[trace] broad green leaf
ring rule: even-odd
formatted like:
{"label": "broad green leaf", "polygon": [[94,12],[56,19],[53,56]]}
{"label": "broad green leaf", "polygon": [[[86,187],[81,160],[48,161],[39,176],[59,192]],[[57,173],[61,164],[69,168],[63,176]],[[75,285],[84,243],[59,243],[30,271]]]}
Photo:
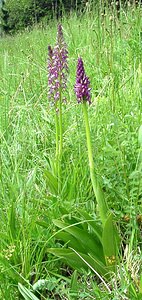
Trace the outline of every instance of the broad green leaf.
{"label": "broad green leaf", "polygon": [[[82,271],[82,269],[88,271],[88,267],[72,250],[63,248],[51,248],[46,250],[48,251],[48,252],[53,254],[56,256],[61,258],[68,264],[73,268],[79,271]],[[103,276],[107,277],[108,272],[108,268],[100,261],[99,261],[97,257],[93,256],[86,255],[82,253],[78,252],[88,264],[90,264],[97,272]]]}
{"label": "broad green leaf", "polygon": [[78,251],[82,251],[80,252],[84,253],[86,252],[85,246],[84,248],[83,245],[80,243],[78,241],[75,237],[70,234],[66,232],[60,232],[56,234],[56,238],[61,240],[69,246],[67,247],[71,247],[74,248]]}
{"label": "broad green leaf", "polygon": [[70,216],[69,214],[67,215],[63,218],[63,221],[69,225],[77,225],[79,229],[80,227],[82,230],[82,224],[87,222],[84,222],[84,220],[82,221],[78,218],[74,216]]}
{"label": "broad green leaf", "polygon": [[82,267],[83,268],[87,271],[88,269],[82,262],[70,249],[60,248],[49,248],[51,249],[47,249],[47,252],[51,253],[56,256],[63,259],[63,260],[73,268],[79,270],[77,271],[81,271]]}
{"label": "broad green leaf", "polygon": [[105,261],[102,244],[100,242],[98,238],[95,234],[90,233],[82,229],[81,229],[74,225],[73,227],[71,224],[71,226],[58,220],[55,220],[53,221],[56,226],[62,229],[75,237],[78,241],[78,243],[81,243],[84,248],[85,246],[86,252],[86,254],[89,253],[94,255],[103,262],[105,262]]}
{"label": "broad green leaf", "polygon": [[34,294],[21,284],[19,282],[18,284],[18,288],[20,293],[21,293],[25,300],[39,300]]}
{"label": "broad green leaf", "polygon": [[46,170],[44,173],[44,174],[46,178],[47,183],[52,192],[57,194],[58,190],[58,183],[57,179],[50,171]]}
{"label": "broad green leaf", "polygon": [[79,210],[80,215],[84,217],[85,220],[86,218],[86,221],[90,226],[98,238],[99,238],[100,242],[102,242],[102,227],[98,224],[97,224],[96,220],[94,220],[92,216],[91,216],[86,212],[82,210]]}
{"label": "broad green leaf", "polygon": [[102,238],[102,240],[104,252],[106,259],[108,265],[114,265],[116,262],[116,260],[118,252],[118,247],[119,239],[116,227],[114,223],[113,222],[113,216],[114,215],[110,214],[107,219],[104,225],[103,233]]}

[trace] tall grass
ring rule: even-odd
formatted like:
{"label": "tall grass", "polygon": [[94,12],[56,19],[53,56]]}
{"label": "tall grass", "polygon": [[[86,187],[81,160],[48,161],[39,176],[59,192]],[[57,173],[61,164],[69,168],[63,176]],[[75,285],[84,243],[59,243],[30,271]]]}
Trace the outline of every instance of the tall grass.
{"label": "tall grass", "polygon": [[[113,17],[111,11],[107,11],[105,16],[100,13],[88,11],[81,16],[74,14],[69,18],[64,17],[62,21],[64,36],[68,46],[70,72],[69,76],[67,105],[63,107],[63,127],[62,188],[59,194],[56,193],[56,179],[47,176],[47,172],[53,173],[55,163],[54,158],[56,144],[55,137],[55,127],[53,111],[47,97],[47,46],[55,42],[57,25],[55,20],[44,28],[37,27],[31,32],[26,31],[14,37],[9,36],[0,40],[0,66],[1,70],[0,89],[0,141],[1,145],[0,178],[0,224],[1,228],[0,247],[0,299],[21,299],[17,287],[17,282],[33,284],[39,279],[55,280],[54,289],[48,286],[48,292],[42,299],[52,298],[58,293],[62,299],[71,299],[69,286],[71,281],[67,274],[67,268],[59,261],[48,254],[46,249],[55,245],[53,219],[60,218],[63,213],[75,212],[77,208],[83,208],[93,215],[96,209],[94,196],[90,181],[85,140],[85,132],[80,105],[77,104],[73,90],[75,79],[75,71],[77,56],[83,57],[86,71],[91,80],[92,90],[92,107],[89,107],[89,114],[91,130],[93,153],[97,173],[101,178],[106,199],[122,232],[124,258],[118,271],[118,276],[109,284],[112,291],[112,299],[129,299],[126,292],[130,289],[135,291],[135,300],[140,286],[140,240],[142,187],[141,174],[140,146],[138,142],[138,131],[142,121],[142,38],[141,34],[142,18],[142,12],[140,7],[133,9],[133,7],[126,12],[122,10],[119,19]],[[100,283],[96,284],[90,273],[88,285],[83,277],[79,279],[80,284],[77,299],[111,299]],[[62,279],[67,284],[68,288],[64,287]]]}

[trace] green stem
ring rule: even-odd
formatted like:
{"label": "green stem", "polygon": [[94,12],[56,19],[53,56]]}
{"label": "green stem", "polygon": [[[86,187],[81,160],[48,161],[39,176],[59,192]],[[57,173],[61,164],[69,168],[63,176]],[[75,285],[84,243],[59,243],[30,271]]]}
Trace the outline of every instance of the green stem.
{"label": "green stem", "polygon": [[59,122],[58,117],[57,106],[55,106],[55,120],[56,134],[56,154],[55,158],[56,166],[56,174],[58,177],[58,167],[59,153]]}
{"label": "green stem", "polygon": [[55,113],[55,119],[56,133],[56,161],[58,159],[59,151],[59,131],[58,116],[56,110]]}
{"label": "green stem", "polygon": [[62,156],[63,142],[63,136],[62,121],[62,94],[60,89],[60,93],[59,106],[59,123],[60,137],[59,150],[59,154],[60,160]]}
{"label": "green stem", "polygon": [[95,173],[95,169],[94,164],[92,150],[91,137],[89,124],[87,107],[86,102],[87,101],[83,101],[83,111],[85,123],[86,133],[87,142],[88,154],[89,163],[90,171],[90,175],[93,189],[96,199],[98,206],[100,217],[103,224],[103,226],[105,222],[107,217],[108,209],[107,204],[104,197],[104,194],[100,185],[98,181],[97,177]]}
{"label": "green stem", "polygon": [[[61,165],[62,157],[63,141],[63,135],[62,120],[62,89],[60,88],[59,94],[60,92],[59,105],[59,149],[58,164],[58,193],[62,192],[61,191],[61,175],[62,177],[61,170]],[[61,83],[61,78],[60,81]]]}

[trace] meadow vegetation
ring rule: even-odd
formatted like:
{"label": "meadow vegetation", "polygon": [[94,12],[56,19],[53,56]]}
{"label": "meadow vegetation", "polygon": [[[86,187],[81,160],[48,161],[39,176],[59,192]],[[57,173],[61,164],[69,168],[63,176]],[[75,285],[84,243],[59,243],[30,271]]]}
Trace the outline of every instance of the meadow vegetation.
{"label": "meadow vegetation", "polygon": [[[69,70],[67,86],[66,103],[62,103],[62,129],[63,137],[62,158],[60,162],[60,183],[56,171],[56,135],[55,110],[48,97],[47,46],[56,44],[57,26],[57,20],[52,21],[43,28],[40,24],[31,31],[26,30],[18,35],[5,37],[0,40],[0,130],[1,155],[0,162],[0,226],[1,230],[0,243],[0,299],[6,300],[25,299],[65,299],[72,300],[110,299],[114,300],[125,299],[142,299],[141,248],[142,210],[142,60],[142,8],[130,6],[127,11],[121,9],[119,18],[109,10],[103,11],[90,11],[88,6],[84,15],[77,16],[75,12],[69,17],[64,16],[61,21],[64,35],[68,50],[68,60]],[[86,141],[85,124],[83,116],[82,103],[78,104],[74,91],[77,61],[78,57],[82,57],[86,73],[90,80],[91,86],[91,105],[87,105],[94,163],[97,176],[114,223],[116,224],[120,239],[117,257],[117,262],[114,267],[109,269],[109,276],[101,265],[100,277],[93,270],[93,250],[87,252],[86,261],[82,266],[79,252],[85,251],[90,241],[85,239],[100,231],[101,221],[98,207],[91,182]],[[66,258],[61,251],[57,256],[56,248],[69,251]],[[107,229],[104,237],[108,240],[111,232]],[[74,238],[72,230],[77,230]],[[84,239],[80,238],[80,234],[84,235]]]}

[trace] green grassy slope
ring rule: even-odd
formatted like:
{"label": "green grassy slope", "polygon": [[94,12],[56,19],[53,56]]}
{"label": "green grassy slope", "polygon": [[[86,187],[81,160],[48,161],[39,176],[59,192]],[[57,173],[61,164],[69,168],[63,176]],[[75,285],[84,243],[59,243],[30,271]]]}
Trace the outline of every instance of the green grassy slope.
{"label": "green grassy slope", "polygon": [[[6,37],[0,40],[0,139],[1,147],[0,170],[0,225],[1,229],[0,244],[0,295],[1,299],[21,299],[17,292],[17,281],[25,283],[24,278],[32,283],[41,278],[46,278],[53,273],[59,274],[60,262],[46,254],[46,248],[54,245],[52,220],[61,217],[60,206],[66,207],[69,212],[75,211],[77,207],[82,207],[89,212],[96,211],[96,205],[90,181],[85,138],[85,132],[82,114],[82,106],[77,104],[74,93],[74,88],[77,56],[81,56],[84,61],[86,72],[90,79],[92,90],[92,104],[89,108],[90,123],[93,146],[93,153],[97,172],[101,177],[103,186],[108,203],[115,215],[124,235],[124,241],[136,255],[137,268],[139,269],[139,225],[136,217],[141,214],[141,202],[142,192],[140,150],[138,142],[138,130],[142,122],[142,38],[141,34],[142,22],[142,12],[139,8],[134,10],[130,9],[127,14],[122,10],[120,20],[113,18],[109,12],[104,16],[89,12],[80,17],[74,15],[62,20],[63,30],[69,53],[69,67],[68,92],[67,103],[64,107],[63,116],[64,140],[63,145],[64,149],[62,167],[63,184],[61,193],[57,197],[46,175],[46,170],[54,170],[55,135],[54,112],[48,101],[47,92],[47,46],[55,44],[57,23],[51,23],[44,29],[39,27],[30,32],[25,32],[13,37]],[[131,282],[131,279],[125,281],[126,276],[135,268],[135,257],[129,256],[128,265],[124,263],[124,270],[119,274],[123,279],[114,299],[118,299],[125,294],[125,290]],[[86,296],[89,289],[83,282],[80,291],[85,290],[77,299],[92,299],[98,287],[93,287],[90,296]],[[70,299],[65,287],[61,287],[60,293],[63,299]],[[110,299],[108,295],[98,290],[98,299]],[[47,228],[43,228],[38,225],[39,221],[44,221],[48,224]],[[137,277],[133,273],[135,287],[137,291]]]}

